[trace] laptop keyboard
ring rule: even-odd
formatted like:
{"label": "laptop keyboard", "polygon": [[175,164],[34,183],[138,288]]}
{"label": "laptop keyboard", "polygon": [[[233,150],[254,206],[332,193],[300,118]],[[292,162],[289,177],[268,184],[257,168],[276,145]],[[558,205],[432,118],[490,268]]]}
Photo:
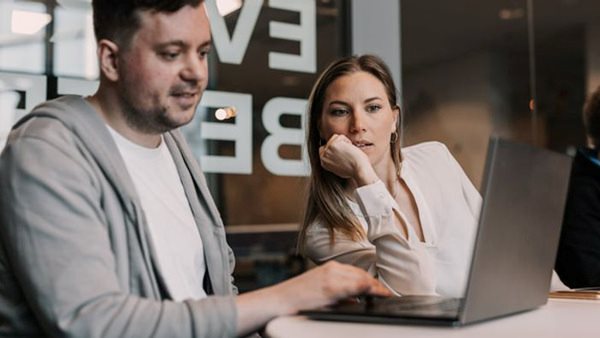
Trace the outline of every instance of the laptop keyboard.
{"label": "laptop keyboard", "polygon": [[402,315],[434,317],[434,316],[451,317],[457,316],[461,303],[461,299],[457,298],[447,298],[424,296],[407,296],[403,297],[366,299],[362,305],[366,311],[373,314],[392,315]]}

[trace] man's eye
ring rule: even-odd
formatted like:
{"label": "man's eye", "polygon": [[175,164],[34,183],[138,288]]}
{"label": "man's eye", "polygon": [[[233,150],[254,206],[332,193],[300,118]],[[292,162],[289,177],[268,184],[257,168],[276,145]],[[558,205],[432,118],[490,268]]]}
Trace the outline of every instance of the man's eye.
{"label": "man's eye", "polygon": [[209,54],[210,53],[210,49],[204,49],[199,52],[199,55],[201,59],[202,59],[206,58]]}
{"label": "man's eye", "polygon": [[166,60],[174,60],[178,57],[180,53],[178,52],[164,52],[160,54]]}

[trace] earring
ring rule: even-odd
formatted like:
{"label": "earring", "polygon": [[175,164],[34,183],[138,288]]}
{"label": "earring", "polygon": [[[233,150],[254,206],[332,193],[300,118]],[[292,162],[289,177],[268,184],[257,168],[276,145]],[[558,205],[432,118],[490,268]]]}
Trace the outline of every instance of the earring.
{"label": "earring", "polygon": [[398,139],[398,133],[396,131],[391,134],[390,143],[395,143]]}

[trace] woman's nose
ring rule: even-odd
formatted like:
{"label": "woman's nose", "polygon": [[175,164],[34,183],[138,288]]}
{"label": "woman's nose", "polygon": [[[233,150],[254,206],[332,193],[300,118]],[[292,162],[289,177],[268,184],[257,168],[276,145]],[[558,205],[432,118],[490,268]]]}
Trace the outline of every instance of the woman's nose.
{"label": "woman's nose", "polygon": [[350,131],[354,133],[360,132],[365,130],[363,117],[358,113],[354,113],[356,114],[353,114],[351,122]]}

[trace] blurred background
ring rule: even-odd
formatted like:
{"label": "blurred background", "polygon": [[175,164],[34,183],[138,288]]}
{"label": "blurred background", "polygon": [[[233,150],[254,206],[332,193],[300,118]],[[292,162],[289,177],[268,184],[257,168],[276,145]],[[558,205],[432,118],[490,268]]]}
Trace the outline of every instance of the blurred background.
{"label": "blurred background", "polygon": [[[226,225],[229,242],[237,256],[236,281],[242,292],[271,284],[303,271],[311,264],[295,254],[296,232],[303,213],[307,181],[302,142],[305,115],[303,105],[318,74],[335,58],[359,52],[383,53],[397,80],[403,108],[405,145],[431,140],[445,143],[476,186],[480,186],[489,135],[494,134],[570,154],[585,141],[580,112],[586,95],[600,84],[600,2],[589,0],[436,0],[381,0],[370,2],[355,0],[207,0],[213,33],[214,46],[210,59],[210,85],[194,121],[183,129],[205,171],[213,195]],[[0,0],[0,149],[13,122],[40,102],[64,94],[91,95],[97,86],[98,75],[90,0],[36,1]],[[237,117],[222,121],[215,119],[214,112],[217,108],[237,104]]]}

